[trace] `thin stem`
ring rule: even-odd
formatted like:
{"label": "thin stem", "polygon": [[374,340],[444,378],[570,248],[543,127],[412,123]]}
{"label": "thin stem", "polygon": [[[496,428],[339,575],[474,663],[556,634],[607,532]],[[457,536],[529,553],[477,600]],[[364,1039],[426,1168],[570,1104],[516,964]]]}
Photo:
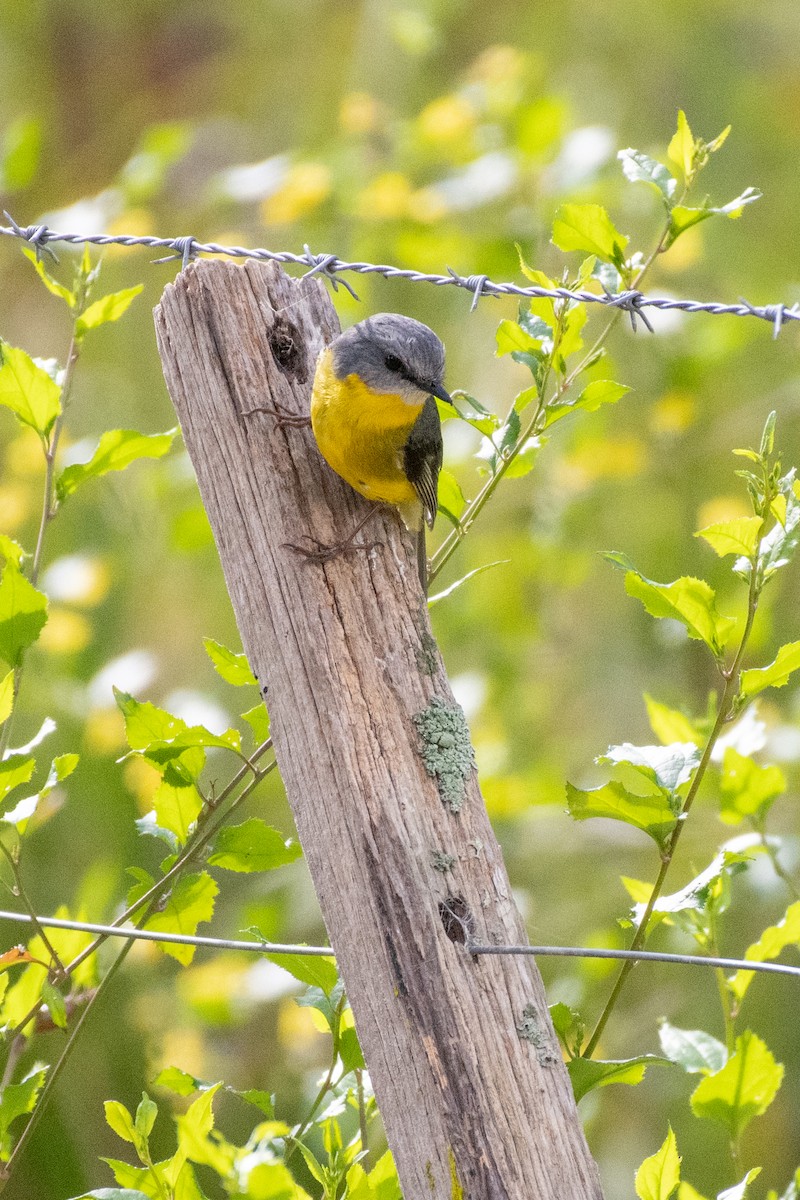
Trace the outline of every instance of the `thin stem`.
{"label": "thin stem", "polygon": [[[460,544],[486,504],[510,466],[531,436],[542,430],[539,428],[542,416],[546,409],[559,401],[598,353],[623,313],[623,309],[617,309],[607,323],[589,350],[580,361],[559,383],[550,399],[545,402],[544,393],[551,369],[552,357],[556,349],[555,337],[551,360],[544,377],[539,400],[534,413],[520,434],[514,447],[501,458],[494,473],[468,506],[457,527],[452,530],[433,556],[428,578],[429,585],[435,579]],[[667,222],[656,246],[631,281],[631,288],[636,289],[647,273],[658,255],[664,251],[669,229]]]}
{"label": "thin stem", "polygon": [[65,969],[60,957],[53,946],[45,930],[42,926],[25,888],[17,856],[6,846],[4,841],[0,837],[0,849],[9,863],[14,877],[15,885],[15,890],[30,917],[35,930],[50,956],[51,962],[51,969],[61,978],[65,978]]}
{"label": "thin stem", "polygon": [[[760,586],[757,567],[759,549],[769,518],[764,515],[751,564],[747,614],[744,630],[730,668],[719,667],[724,683],[716,718],[686,796],[679,819],[662,854],[662,860],[659,872],[629,948],[637,951],[643,946],[656,904],[660,896],[689,812],[694,802],[712,757],[712,753],[725,725],[735,716],[734,706],[739,690],[739,680],[742,659],[750,636],[758,605]],[[635,963],[631,959],[623,963],[592,1035],[583,1052],[583,1057],[591,1057],[610,1017],[622,989]],[[769,511],[768,501],[765,507]]]}
{"label": "thin stem", "polygon": [[330,1066],[315,1098],[306,1116],[299,1126],[297,1133],[292,1135],[292,1146],[285,1158],[285,1165],[289,1162],[297,1147],[310,1126],[325,1096],[330,1089],[338,1061],[341,1038],[341,1019],[346,999],[343,991],[334,1012],[334,1026],[332,1032],[333,1042]]}

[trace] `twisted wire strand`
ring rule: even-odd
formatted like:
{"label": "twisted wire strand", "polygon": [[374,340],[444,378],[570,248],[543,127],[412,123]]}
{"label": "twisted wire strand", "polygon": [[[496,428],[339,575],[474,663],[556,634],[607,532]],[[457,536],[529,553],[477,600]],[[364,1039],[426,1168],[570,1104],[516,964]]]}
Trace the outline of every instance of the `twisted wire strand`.
{"label": "twisted wire strand", "polygon": [[[599,948],[519,945],[483,945],[467,940],[463,946],[469,955],[522,955],[540,957],[569,957],[660,962],[672,964],[752,971],[800,978],[800,967],[784,964],[723,957],[710,957],[662,952]],[[188,935],[47,917],[36,917],[36,922],[46,928],[64,929],[131,939],[266,954],[287,954],[311,956],[334,956],[334,951],[330,947],[275,943]],[[0,910],[0,921],[34,923],[32,914]]]}
{"label": "twisted wire strand", "polygon": [[307,267],[303,278],[319,275],[330,281],[335,290],[340,282],[358,300],[355,290],[341,276],[346,273],[379,276],[436,286],[455,286],[472,293],[471,312],[483,297],[505,297],[558,299],[621,309],[628,313],[635,331],[639,319],[652,331],[643,309],[649,308],[662,311],[701,312],[742,317],[752,316],[770,323],[776,338],[786,322],[800,321],[800,304],[779,303],[754,305],[743,299],[730,303],[646,295],[634,289],[599,293],[560,286],[549,288],[536,285],[521,285],[508,281],[494,282],[485,275],[461,275],[449,267],[446,274],[430,273],[394,265],[344,260],[331,253],[315,253],[306,245],[302,253],[201,242],[192,236],[165,238],[152,235],[86,234],[54,231],[43,223],[21,227],[6,211],[9,226],[0,226],[0,235],[25,241],[33,247],[38,257],[45,253],[56,259],[52,244],[138,247],[170,250],[171,254],[153,261],[158,264],[178,260],[183,270],[197,255],[210,254]]}

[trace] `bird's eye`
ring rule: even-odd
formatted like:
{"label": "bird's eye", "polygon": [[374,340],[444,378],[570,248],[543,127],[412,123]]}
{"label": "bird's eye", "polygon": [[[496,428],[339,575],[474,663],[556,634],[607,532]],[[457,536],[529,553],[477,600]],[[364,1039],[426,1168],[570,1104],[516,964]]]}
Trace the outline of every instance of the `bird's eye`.
{"label": "bird's eye", "polygon": [[384,364],[387,369],[394,372],[403,372],[403,365],[400,359],[394,355],[385,355]]}

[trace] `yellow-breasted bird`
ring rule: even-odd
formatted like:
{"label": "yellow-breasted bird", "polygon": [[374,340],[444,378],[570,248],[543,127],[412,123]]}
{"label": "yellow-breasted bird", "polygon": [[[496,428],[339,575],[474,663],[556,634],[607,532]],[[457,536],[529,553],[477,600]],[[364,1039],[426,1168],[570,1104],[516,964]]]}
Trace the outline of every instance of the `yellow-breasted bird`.
{"label": "yellow-breasted bird", "polygon": [[[428,326],[400,314],[380,313],[358,323],[335,338],[319,355],[312,391],[311,422],[319,450],[332,469],[367,499],[395,506],[408,529],[418,534],[418,559],[422,586],[426,588],[426,562],[423,519],[432,529],[437,511],[438,476],[442,465],[441,424],[434,397],[453,404],[442,383],[445,355],[443,343]],[[366,517],[344,542],[329,551],[347,548]]]}

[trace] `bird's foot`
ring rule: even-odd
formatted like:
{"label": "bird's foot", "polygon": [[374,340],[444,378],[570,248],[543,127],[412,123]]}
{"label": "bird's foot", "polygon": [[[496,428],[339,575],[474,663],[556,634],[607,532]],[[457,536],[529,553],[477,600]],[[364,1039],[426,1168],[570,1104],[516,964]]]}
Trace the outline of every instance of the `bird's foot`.
{"label": "bird's foot", "polygon": [[313,549],[292,543],[283,543],[284,547],[291,549],[308,560],[320,563],[325,563],[343,554],[358,552],[368,552],[384,543],[377,541],[362,543],[354,543],[351,538],[331,545],[326,545],[305,534],[305,540],[313,544]]}
{"label": "bird's foot", "polygon": [[279,428],[302,428],[311,427],[311,417],[292,413],[278,404],[270,406],[260,406],[249,410],[247,415],[258,412],[263,412],[273,416]]}

